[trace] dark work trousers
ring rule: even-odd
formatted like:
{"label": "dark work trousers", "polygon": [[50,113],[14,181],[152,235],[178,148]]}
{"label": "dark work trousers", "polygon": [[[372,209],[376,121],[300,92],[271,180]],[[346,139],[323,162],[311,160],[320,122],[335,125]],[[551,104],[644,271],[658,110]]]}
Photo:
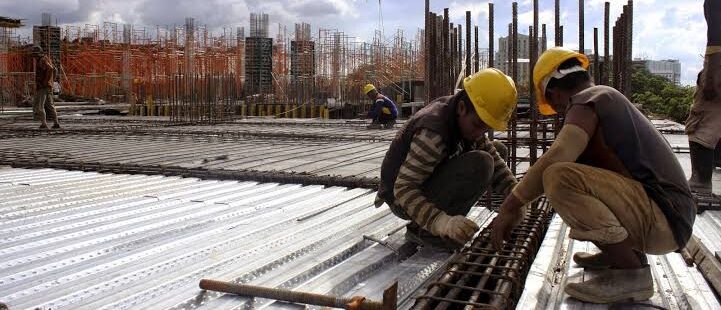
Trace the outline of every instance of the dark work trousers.
{"label": "dark work trousers", "polygon": [[[434,171],[432,175],[423,185],[423,191],[426,197],[440,209],[450,216],[459,215],[465,216],[491,185],[492,178],[494,171],[494,161],[492,156],[484,151],[470,151],[442,163]],[[402,219],[411,220],[403,209],[395,204],[390,204],[394,214]],[[495,140],[493,143],[497,151],[502,158],[507,158],[508,149],[501,143]],[[414,222],[408,226],[412,228],[418,227]]]}

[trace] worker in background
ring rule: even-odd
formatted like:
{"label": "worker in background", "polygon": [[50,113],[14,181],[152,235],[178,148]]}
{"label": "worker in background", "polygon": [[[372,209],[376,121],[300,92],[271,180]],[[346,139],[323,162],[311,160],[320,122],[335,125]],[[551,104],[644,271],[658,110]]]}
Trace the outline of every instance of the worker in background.
{"label": "worker in background", "polygon": [[377,208],[386,203],[395,215],[412,223],[407,224],[406,239],[417,244],[448,250],[460,247],[471,239],[479,228],[475,222],[466,216],[482,194],[490,187],[496,192],[508,195],[517,182],[504,160],[509,150],[498,141],[491,142],[485,134],[489,129],[506,130],[508,121],[516,104],[517,96],[515,85],[510,78],[497,69],[485,69],[463,80],[463,90],[454,95],[438,98],[419,111],[403,125],[392,142],[381,166],[381,181],[375,204]]}
{"label": "worker in background", "polygon": [[37,116],[41,122],[40,129],[48,129],[48,126],[46,116],[46,110],[51,114],[50,116],[54,121],[53,129],[58,129],[60,126],[56,110],[54,106],[53,91],[53,84],[55,73],[55,68],[51,60],[41,47],[37,45],[33,47],[33,56],[36,61],[35,77],[36,89],[34,109]]}
{"label": "worker in background", "polygon": [[364,93],[374,102],[367,115],[368,118],[372,119],[372,123],[367,127],[370,129],[391,128],[393,127],[398,116],[398,112],[395,103],[385,95],[380,94],[372,84],[367,84],[364,88]]}
{"label": "worker in background", "polygon": [[517,219],[522,216],[521,207],[533,201],[545,193],[555,211],[570,228],[570,238],[594,243],[601,250],[598,254],[576,253],[573,257],[574,262],[583,268],[600,269],[598,276],[582,283],[570,283],[564,288],[567,294],[583,301],[595,303],[608,303],[627,300],[647,300],[654,294],[652,275],[644,254],[662,255],[683,248],[691,236],[696,208],[682,169],[669,145],[650,121],[622,94],[611,87],[593,85],[587,70],[589,62],[586,56],[564,48],[554,47],[541,55],[534,69],[533,78],[539,110],[544,115],[560,114],[566,118],[552,146],[529,170],[513,191],[504,201],[497,216],[493,221],[491,239],[495,248],[501,250],[504,240],[508,239]]}
{"label": "worker in background", "polygon": [[688,136],[691,157],[692,175],[688,182],[693,191],[710,193],[712,188],[712,177],[714,166],[721,166],[721,35],[721,0],[705,0],[704,5],[705,16],[708,28],[707,33],[707,43],[704,66],[697,79],[697,86],[694,96],[694,102],[691,108],[689,116],[686,122],[686,132]]}

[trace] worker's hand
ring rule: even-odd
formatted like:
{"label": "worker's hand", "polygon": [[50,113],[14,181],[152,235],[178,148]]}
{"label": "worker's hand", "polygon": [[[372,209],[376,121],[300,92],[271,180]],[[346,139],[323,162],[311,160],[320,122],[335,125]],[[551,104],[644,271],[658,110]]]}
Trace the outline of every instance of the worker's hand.
{"label": "worker's hand", "polygon": [[464,216],[459,215],[453,216],[449,216],[445,214],[441,214],[432,225],[431,229],[431,233],[454,241],[462,245],[470,241],[479,228],[477,224]]}
{"label": "worker's hand", "polygon": [[522,205],[519,206],[520,202],[513,194],[510,194],[501,206],[499,212],[490,225],[491,229],[491,244],[494,248],[497,251],[501,250],[504,242],[510,238],[511,231],[522,221],[525,213]]}

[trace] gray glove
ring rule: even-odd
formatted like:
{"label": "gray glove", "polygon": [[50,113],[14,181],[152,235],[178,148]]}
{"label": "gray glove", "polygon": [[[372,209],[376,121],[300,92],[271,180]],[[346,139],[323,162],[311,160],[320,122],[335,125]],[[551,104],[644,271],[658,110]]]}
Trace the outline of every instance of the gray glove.
{"label": "gray glove", "polygon": [[444,214],[440,214],[431,226],[430,232],[435,235],[450,239],[458,243],[463,244],[467,243],[480,228],[475,222],[461,215],[451,216]]}

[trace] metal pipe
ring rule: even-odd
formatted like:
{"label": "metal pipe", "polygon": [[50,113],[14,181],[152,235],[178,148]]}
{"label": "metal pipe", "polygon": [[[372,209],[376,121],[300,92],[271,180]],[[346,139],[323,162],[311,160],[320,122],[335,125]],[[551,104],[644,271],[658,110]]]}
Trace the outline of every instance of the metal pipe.
{"label": "metal pipe", "polygon": [[201,289],[227,293],[251,297],[272,299],[287,302],[330,307],[348,309],[375,310],[396,309],[394,304],[392,309],[380,302],[365,300],[358,301],[358,297],[350,298],[329,296],[311,293],[293,291],[274,288],[269,288],[257,286],[232,283],[207,279],[201,279],[199,285]]}

